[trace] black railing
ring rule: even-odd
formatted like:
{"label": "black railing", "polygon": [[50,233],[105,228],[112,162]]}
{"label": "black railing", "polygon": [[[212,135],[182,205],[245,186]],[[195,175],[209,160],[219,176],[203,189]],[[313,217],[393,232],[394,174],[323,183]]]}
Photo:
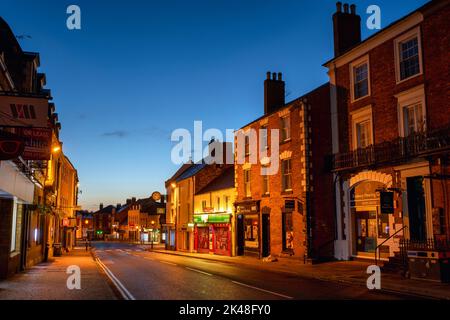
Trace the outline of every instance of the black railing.
{"label": "black railing", "polygon": [[375,252],[375,265],[378,265],[378,262],[381,258],[381,253],[379,249],[388,241],[398,234],[399,233],[404,230],[408,228],[408,226],[404,226],[404,227],[398,230],[393,234],[386,239],[380,244],[376,247]]}
{"label": "black railing", "polygon": [[400,256],[401,262],[406,270],[408,264],[408,251],[450,251],[450,240],[433,239],[417,240],[404,239],[400,239],[399,245],[400,251]]}
{"label": "black railing", "polygon": [[447,127],[418,133],[414,133],[406,137],[400,137],[394,140],[373,145],[365,148],[361,148],[354,151],[336,154],[332,155],[332,171],[343,171],[393,163],[399,163],[407,161],[417,157],[424,156],[443,151],[450,150],[450,126]]}

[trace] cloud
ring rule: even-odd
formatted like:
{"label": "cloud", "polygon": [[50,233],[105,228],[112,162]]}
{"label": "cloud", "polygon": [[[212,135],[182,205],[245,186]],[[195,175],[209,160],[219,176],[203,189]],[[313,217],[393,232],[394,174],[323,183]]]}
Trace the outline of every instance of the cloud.
{"label": "cloud", "polygon": [[123,138],[128,135],[128,132],[120,130],[116,130],[118,131],[107,132],[103,133],[102,136],[107,137],[112,137]]}

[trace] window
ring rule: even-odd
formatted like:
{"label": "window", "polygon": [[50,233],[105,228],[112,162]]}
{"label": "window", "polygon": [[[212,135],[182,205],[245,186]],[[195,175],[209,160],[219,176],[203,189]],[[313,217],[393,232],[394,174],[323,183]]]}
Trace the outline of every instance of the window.
{"label": "window", "polygon": [[367,63],[365,63],[355,68],[354,69],[354,96],[355,100],[364,97],[368,95],[368,67]]}
{"label": "window", "polygon": [[260,141],[260,145],[261,151],[268,149],[268,132],[267,125],[263,126],[262,125],[260,132],[261,137]]}
{"label": "window", "polygon": [[419,73],[420,73],[419,59],[418,40],[416,36],[414,38],[404,42],[400,43],[400,76],[401,80],[409,78]]}
{"label": "window", "polygon": [[290,116],[286,116],[281,118],[281,139],[282,141],[286,141],[290,139]]}
{"label": "window", "polygon": [[356,124],[357,138],[357,148],[364,148],[368,147],[371,143],[371,127],[370,120],[365,120],[367,121],[363,121]]}
{"label": "window", "polygon": [[291,251],[294,249],[293,240],[294,242],[293,224],[292,213],[290,212],[283,212],[282,215],[282,228],[283,250],[286,251]]}
{"label": "window", "polygon": [[394,41],[395,46],[397,82],[401,82],[402,81],[413,77],[422,73],[421,49],[420,32],[420,28],[416,28],[403,35]]}
{"label": "window", "polygon": [[399,136],[406,137],[414,133],[426,131],[426,115],[425,96],[423,84],[418,86],[398,94],[396,96],[398,103],[398,114],[399,132]]}
{"label": "window", "polygon": [[263,195],[268,195],[269,193],[269,176],[267,175],[262,175],[263,183],[262,189],[263,191]]}
{"label": "window", "polygon": [[19,252],[20,250],[20,238],[22,230],[22,225],[21,225],[23,210],[23,205],[18,203],[13,200],[13,209],[12,224],[12,228],[11,245],[10,252]]}
{"label": "window", "polygon": [[371,106],[359,109],[356,111],[351,113],[352,123],[353,150],[365,148],[373,144],[373,135],[372,114],[372,110]]}
{"label": "window", "polygon": [[292,189],[292,179],[291,175],[292,171],[291,166],[291,159],[285,159],[287,160],[282,160],[282,190],[285,191],[291,191]]}
{"label": "window", "polygon": [[225,206],[224,211],[228,211],[229,209],[229,196],[224,196],[224,202]]}
{"label": "window", "polygon": [[368,55],[367,55],[359,59],[350,63],[351,85],[351,98],[352,102],[370,95],[370,74],[369,59]]}
{"label": "window", "polygon": [[247,197],[251,197],[251,193],[250,178],[250,170],[244,170],[244,188],[245,196]]}
{"label": "window", "polygon": [[247,134],[245,137],[245,154],[247,157],[250,153],[250,138]]}
{"label": "window", "polygon": [[388,238],[389,236],[389,215],[387,214],[379,214],[378,217],[378,234],[379,238]]}
{"label": "window", "polygon": [[220,197],[217,197],[217,211],[220,211]]}
{"label": "window", "polygon": [[424,130],[424,125],[422,109],[422,105],[419,103],[412,105],[403,107],[404,123],[405,136],[408,136],[414,133],[420,132]]}

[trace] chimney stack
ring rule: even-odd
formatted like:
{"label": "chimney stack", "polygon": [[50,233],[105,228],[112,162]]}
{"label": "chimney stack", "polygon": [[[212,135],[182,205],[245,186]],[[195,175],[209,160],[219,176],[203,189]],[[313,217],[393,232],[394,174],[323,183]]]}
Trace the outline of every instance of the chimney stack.
{"label": "chimney stack", "polygon": [[102,210],[104,206],[103,207],[103,203],[100,203],[99,208],[99,210]]}
{"label": "chimney stack", "polygon": [[354,4],[350,5],[346,2],[343,6],[343,12],[342,9],[342,3],[337,1],[336,6],[336,11],[333,16],[334,42],[334,49],[335,57],[339,56],[345,52],[352,47],[356,45],[361,42],[361,17],[356,14],[356,7]]}
{"label": "chimney stack", "polygon": [[273,73],[271,78],[271,72],[267,72],[267,76],[264,82],[264,114],[268,114],[273,112],[281,107],[285,105],[285,83],[282,79],[282,73]]}

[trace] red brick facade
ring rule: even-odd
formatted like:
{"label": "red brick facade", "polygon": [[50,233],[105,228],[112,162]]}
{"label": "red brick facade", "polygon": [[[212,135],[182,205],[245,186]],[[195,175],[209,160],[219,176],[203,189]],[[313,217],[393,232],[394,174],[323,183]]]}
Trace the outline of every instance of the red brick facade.
{"label": "red brick facade", "polygon": [[[340,198],[337,202],[338,208],[338,218],[342,232],[340,240],[349,242],[343,245],[349,252],[338,257],[359,255],[356,249],[358,245],[357,229],[358,209],[352,207],[349,194],[358,183],[374,181],[383,182],[386,188],[395,188],[396,207],[388,225],[390,236],[404,226],[408,227],[404,233],[399,233],[390,244],[390,256],[399,248],[395,238],[413,238],[414,223],[412,219],[414,208],[408,208],[406,203],[411,200],[411,179],[421,177],[424,195],[426,238],[443,239],[450,239],[449,226],[450,214],[448,201],[450,186],[448,177],[449,153],[448,146],[427,144],[426,148],[414,144],[414,148],[421,148],[420,152],[412,151],[413,156],[409,156],[402,161],[394,157],[399,147],[399,139],[406,135],[402,100],[416,92],[423,92],[417,99],[425,110],[425,137],[430,137],[431,132],[442,128],[448,137],[450,121],[450,37],[448,33],[450,9],[449,1],[433,1],[364,42],[326,64],[330,71],[331,82],[336,92],[335,106],[337,115],[333,120],[336,127],[334,146],[335,157],[334,169],[339,179]],[[403,81],[399,81],[399,59],[396,55],[399,48],[399,39],[403,39],[408,34],[417,35],[419,42],[421,73]],[[354,63],[364,57],[368,57],[369,81],[369,95],[355,102],[351,98],[353,70]],[[356,136],[355,125],[358,112],[370,106],[370,110],[372,136],[371,147],[357,153],[349,153],[356,148]],[[343,159],[353,159],[352,167],[344,168]],[[365,166],[360,164],[363,156],[371,157],[370,163]],[[411,140],[400,140],[405,146]],[[405,104],[416,102],[409,98]],[[390,155],[392,162],[385,161]],[[391,149],[387,148],[390,143]]]}

